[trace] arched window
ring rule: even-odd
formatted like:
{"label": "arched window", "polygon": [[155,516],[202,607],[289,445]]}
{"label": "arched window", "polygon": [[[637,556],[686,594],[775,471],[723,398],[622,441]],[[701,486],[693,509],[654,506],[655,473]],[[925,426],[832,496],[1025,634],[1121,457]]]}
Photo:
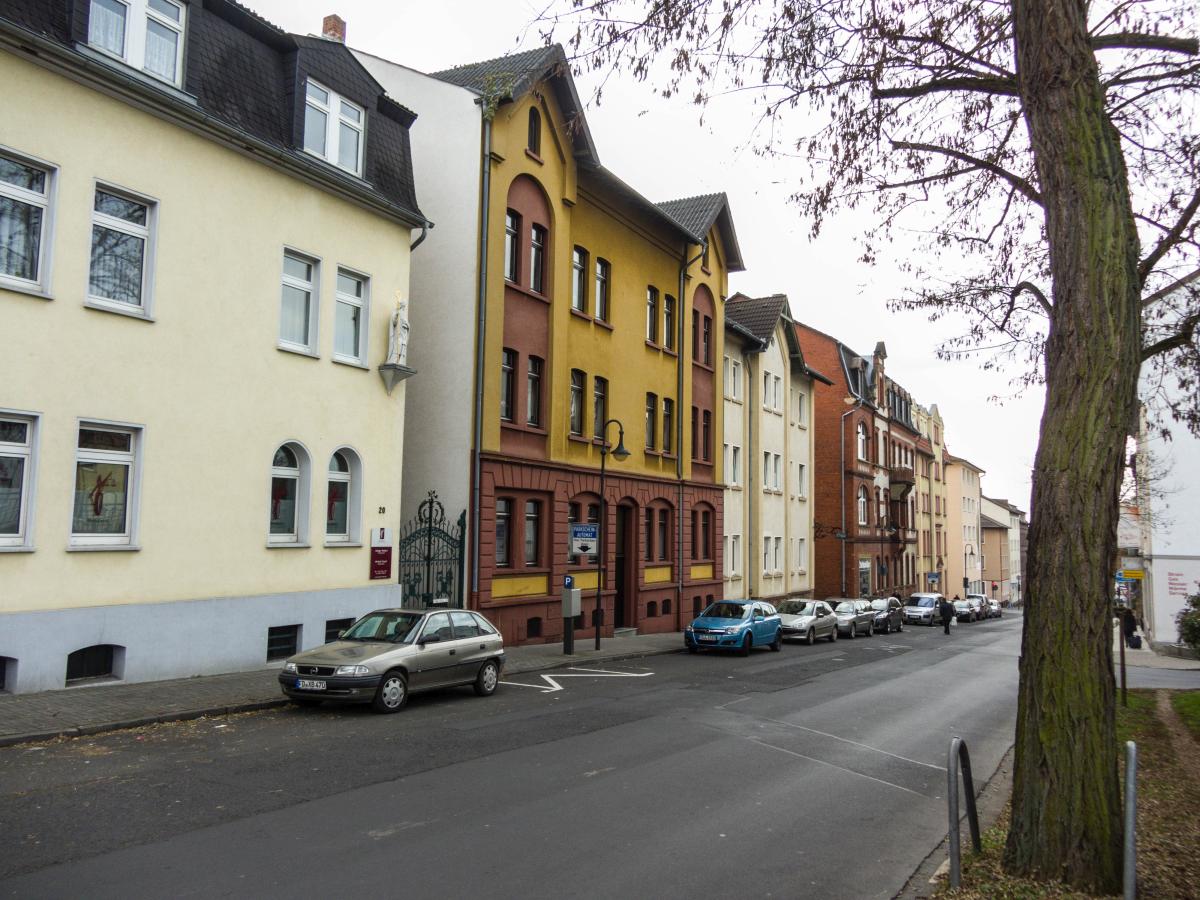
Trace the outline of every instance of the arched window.
{"label": "arched window", "polygon": [[647,610],[646,614],[647,618],[657,617],[658,613],[658,605],[656,601],[649,601],[647,604]]}
{"label": "arched window", "polygon": [[122,678],[124,673],[125,651],[124,646],[103,644],[86,647],[68,654],[65,683],[69,685],[95,679]]}
{"label": "arched window", "polygon": [[528,122],[528,132],[527,149],[535,155],[540,156],[541,134],[541,119],[539,111],[535,107],[531,107],[529,111]]}
{"label": "arched window", "polygon": [[333,453],[329,461],[326,512],[326,543],[351,543],[360,541],[361,501],[361,460],[353,450],[343,447]]}
{"label": "arched window", "polygon": [[868,505],[868,492],[866,486],[860,486],[858,493],[858,525],[867,525]]}
{"label": "arched window", "polygon": [[662,601],[662,615],[669,615],[671,612],[671,600],[668,598],[664,598]]}
{"label": "arched window", "polygon": [[857,426],[857,456],[859,460],[866,461],[868,457],[869,444],[868,443],[868,431],[865,423],[859,422]]}
{"label": "arched window", "polygon": [[274,545],[301,544],[307,541],[307,516],[310,476],[309,456],[304,448],[295,442],[287,442],[276,450],[272,459],[269,513],[269,543]]}

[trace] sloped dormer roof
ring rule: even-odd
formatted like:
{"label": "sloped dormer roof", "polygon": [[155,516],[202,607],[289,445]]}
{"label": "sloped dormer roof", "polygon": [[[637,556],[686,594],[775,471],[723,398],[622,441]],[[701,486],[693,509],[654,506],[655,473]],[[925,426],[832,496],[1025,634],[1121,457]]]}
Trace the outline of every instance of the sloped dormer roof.
{"label": "sloped dormer roof", "polygon": [[726,256],[727,270],[732,271],[744,271],[744,266],[726,194],[722,192],[661,202],[657,204],[658,208],[677,222],[700,243],[705,239],[710,229],[716,224]]}
{"label": "sloped dormer roof", "polygon": [[788,298],[782,293],[754,299],[739,293],[728,299],[725,304],[725,321],[728,326],[759,343],[757,348],[752,348],[750,352],[761,352],[768,347],[774,335],[774,331],[782,318],[787,349],[793,365],[806,375],[827,385],[832,385],[830,379],[808,366],[804,358],[796,330],[793,326]]}

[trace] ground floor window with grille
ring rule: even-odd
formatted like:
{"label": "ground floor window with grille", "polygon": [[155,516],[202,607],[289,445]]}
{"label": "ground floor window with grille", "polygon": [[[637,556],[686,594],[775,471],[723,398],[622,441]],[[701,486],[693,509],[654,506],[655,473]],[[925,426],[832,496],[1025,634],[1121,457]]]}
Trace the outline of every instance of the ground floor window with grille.
{"label": "ground floor window with grille", "polygon": [[268,628],[267,651],[267,662],[284,659],[297,653],[299,648],[301,627],[298,623],[294,625],[276,626]]}
{"label": "ground floor window with grille", "polygon": [[350,628],[354,621],[352,618],[342,618],[344,619],[327,620],[325,624],[325,643],[330,643],[339,639],[341,633]]}

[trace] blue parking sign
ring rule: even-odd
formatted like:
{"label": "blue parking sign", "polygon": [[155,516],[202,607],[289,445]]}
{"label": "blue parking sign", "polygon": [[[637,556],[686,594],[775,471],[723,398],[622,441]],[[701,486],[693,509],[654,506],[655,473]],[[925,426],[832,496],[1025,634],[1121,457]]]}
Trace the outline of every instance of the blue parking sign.
{"label": "blue parking sign", "polygon": [[571,524],[569,528],[569,552],[573,555],[586,555],[596,553],[599,541],[599,525],[595,523]]}

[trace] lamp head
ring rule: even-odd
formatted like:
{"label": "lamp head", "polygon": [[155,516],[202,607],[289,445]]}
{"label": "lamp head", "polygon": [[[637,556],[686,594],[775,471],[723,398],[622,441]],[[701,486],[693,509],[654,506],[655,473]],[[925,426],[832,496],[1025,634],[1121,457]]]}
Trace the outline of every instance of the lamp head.
{"label": "lamp head", "polygon": [[630,456],[630,452],[624,447],[623,440],[623,429],[619,430],[618,442],[617,446],[611,451],[614,458],[618,461],[622,461],[626,459]]}

